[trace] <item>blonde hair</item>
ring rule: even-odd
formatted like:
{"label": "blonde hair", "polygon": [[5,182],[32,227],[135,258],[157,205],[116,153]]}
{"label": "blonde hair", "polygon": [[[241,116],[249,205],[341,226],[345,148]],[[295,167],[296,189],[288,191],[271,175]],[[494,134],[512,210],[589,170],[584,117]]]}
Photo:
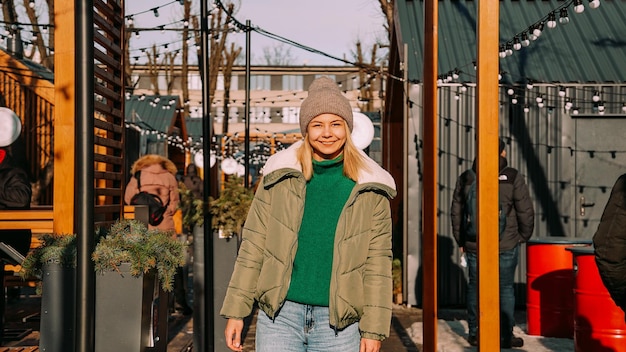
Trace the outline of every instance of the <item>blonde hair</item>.
{"label": "blonde hair", "polygon": [[[356,182],[358,182],[358,177],[360,170],[368,170],[367,164],[365,159],[353,142],[346,123],[346,141],[343,147],[343,175]],[[305,133],[303,143],[297,151],[297,158],[302,167],[302,171],[307,181],[311,179],[313,175],[313,166],[312,162],[313,158],[313,149]]]}

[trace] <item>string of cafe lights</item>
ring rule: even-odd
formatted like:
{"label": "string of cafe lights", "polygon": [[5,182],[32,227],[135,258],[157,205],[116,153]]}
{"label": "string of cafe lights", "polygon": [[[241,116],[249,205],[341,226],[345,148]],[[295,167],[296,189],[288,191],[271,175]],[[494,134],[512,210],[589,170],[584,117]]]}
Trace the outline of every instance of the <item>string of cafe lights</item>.
{"label": "string of cafe lights", "polygon": [[[513,55],[515,51],[520,51],[528,47],[535,41],[539,39],[546,27],[549,29],[555,29],[557,24],[566,25],[571,21],[569,14],[568,8],[571,7],[575,13],[579,14],[583,13],[585,9],[582,0],[570,0],[563,3],[520,32],[516,33],[512,38],[504,42],[499,45],[499,57],[504,59]],[[467,73],[467,71],[463,71],[458,68],[455,68],[447,72],[438,76],[438,82],[445,83],[458,79],[461,73]],[[588,0],[588,6],[592,9],[597,9],[600,5],[600,0]],[[475,69],[476,65],[475,60],[472,64]]]}
{"label": "string of cafe lights", "polygon": [[[548,106],[547,102],[565,99],[565,109],[573,115],[578,115],[584,106],[591,106],[588,110],[601,115],[605,113],[608,104],[614,105],[621,108],[621,113],[626,113],[626,96],[622,94],[612,94],[614,99],[606,99],[612,95],[603,93],[601,87],[594,90],[591,102],[571,97],[580,95],[575,87],[568,87],[564,84],[553,84],[558,90],[558,97],[546,97],[544,93],[527,94],[517,85],[510,85],[506,90],[512,104],[518,104],[522,98],[527,101],[522,102],[526,113],[530,112],[530,106],[535,104],[540,108]],[[499,56],[503,59],[513,55],[514,51],[519,51],[529,46],[541,36],[545,28],[552,29],[556,28],[557,24],[566,25],[571,21],[568,10],[570,6],[576,14],[584,13],[585,7],[582,0],[570,0],[560,5],[534,23],[499,46]],[[472,79],[477,79],[473,73],[476,68],[476,62],[474,61],[471,69],[456,68],[438,76],[438,86],[448,83],[458,82],[462,74],[466,74]],[[541,83],[526,77],[515,77],[517,82],[526,81],[526,90],[531,91],[535,83]],[[589,0],[588,5],[592,10],[600,7],[600,0]],[[509,73],[501,71],[499,75],[500,80]],[[464,67],[469,68],[469,64]],[[461,94],[456,97],[460,98]]]}

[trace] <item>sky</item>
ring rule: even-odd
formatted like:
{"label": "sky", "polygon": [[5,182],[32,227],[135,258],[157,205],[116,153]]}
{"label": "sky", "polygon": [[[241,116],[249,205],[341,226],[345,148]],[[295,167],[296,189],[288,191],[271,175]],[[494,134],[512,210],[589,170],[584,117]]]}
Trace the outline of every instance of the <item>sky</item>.
{"label": "sky", "polygon": [[[236,7],[235,19],[244,24],[249,20],[252,26],[260,28],[275,35],[339,58],[354,61],[353,53],[356,41],[360,40],[367,54],[376,41],[386,42],[386,33],[383,26],[384,18],[380,9],[378,0],[318,0],[314,1],[292,0],[234,0]],[[140,28],[156,27],[182,20],[182,7],[177,1],[167,0],[141,1],[126,1],[126,16],[133,15],[135,27]],[[132,49],[148,48],[155,44],[160,47],[169,42],[173,44],[176,40],[176,32],[144,31],[139,38],[132,36],[131,41],[131,56],[140,55],[140,51]],[[344,65],[341,61],[294,47],[288,50],[296,65]],[[286,49],[290,46],[252,31],[250,38],[252,64],[259,64],[263,57],[263,49],[281,46]],[[245,50],[245,33],[233,33],[228,36]],[[199,0],[193,0],[192,13],[199,13]],[[159,16],[155,17],[153,8],[158,8]]]}

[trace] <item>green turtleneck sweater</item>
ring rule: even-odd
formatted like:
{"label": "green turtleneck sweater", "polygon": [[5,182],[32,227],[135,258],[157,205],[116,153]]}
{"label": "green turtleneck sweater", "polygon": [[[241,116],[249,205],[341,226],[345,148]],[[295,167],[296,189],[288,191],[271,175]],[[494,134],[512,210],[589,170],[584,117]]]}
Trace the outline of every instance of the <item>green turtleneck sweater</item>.
{"label": "green turtleneck sweater", "polygon": [[303,217],[298,237],[298,248],[295,257],[289,290],[286,296],[288,300],[304,304],[323,306],[329,306],[329,292],[333,258],[334,240],[338,220],[344,206],[356,182],[343,175],[343,155],[333,160],[313,161],[313,176],[307,184]]}

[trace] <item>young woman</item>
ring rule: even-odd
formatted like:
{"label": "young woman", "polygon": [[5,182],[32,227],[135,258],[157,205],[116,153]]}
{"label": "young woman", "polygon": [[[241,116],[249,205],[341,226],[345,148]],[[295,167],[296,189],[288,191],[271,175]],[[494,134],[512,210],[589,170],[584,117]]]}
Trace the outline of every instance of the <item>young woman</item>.
{"label": "young woman", "polygon": [[392,225],[389,201],[396,193],[393,177],[353,145],[350,134],[353,126],[352,110],[349,103],[331,79],[322,76],[312,83],[300,110],[300,124],[304,140],[270,157],[263,170],[263,176],[244,226],[242,243],[221,312],[228,320],[225,331],[227,346],[234,351],[242,351],[243,319],[251,313],[256,301],[259,307],[256,330],[256,352],[306,351],[345,352],[349,351],[376,352],[380,350],[382,340],[388,336],[391,318],[392,294],[391,264],[392,260]]}

